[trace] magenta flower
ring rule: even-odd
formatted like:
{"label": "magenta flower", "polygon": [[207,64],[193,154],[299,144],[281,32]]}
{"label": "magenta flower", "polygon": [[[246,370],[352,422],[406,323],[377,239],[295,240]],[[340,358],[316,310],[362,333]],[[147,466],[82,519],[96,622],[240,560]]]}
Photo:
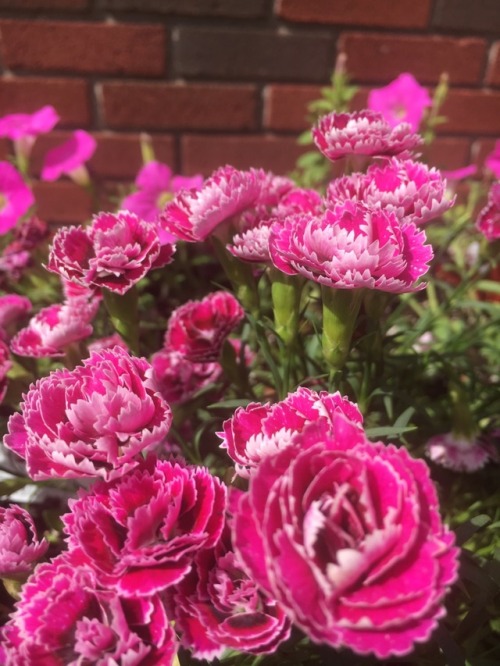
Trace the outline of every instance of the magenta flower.
{"label": "magenta flower", "polygon": [[31,572],[37,561],[43,557],[49,545],[45,539],[38,540],[36,527],[30,514],[24,509],[12,503],[8,508],[0,507],[0,578],[10,578],[23,577]]}
{"label": "magenta flower", "polygon": [[6,394],[8,386],[8,373],[11,369],[13,364],[10,357],[10,351],[8,347],[3,340],[0,339],[0,402],[3,400]]}
{"label": "magenta flower", "polygon": [[486,167],[490,170],[496,179],[500,179],[500,140],[496,142],[493,151],[487,156],[484,163]]}
{"label": "magenta flower", "polygon": [[425,109],[432,105],[432,101],[426,89],[419,84],[411,73],[402,73],[393,81],[385,87],[378,89],[371,90],[368,97],[368,109],[381,113],[392,128],[403,122],[407,123],[413,132],[418,131]]}
{"label": "magenta flower", "polygon": [[203,241],[217,228],[224,223],[228,223],[237,215],[247,208],[251,207],[257,200],[261,192],[263,182],[267,182],[265,173],[261,170],[251,169],[247,171],[240,171],[230,166],[218,168],[199,190],[184,190],[178,193],[172,201],[168,203],[160,217],[160,225],[164,230],[185,241]]}
{"label": "magenta flower", "polygon": [[500,181],[498,181],[491,186],[488,196],[488,203],[481,211],[476,221],[476,228],[485,236],[488,241],[493,241],[500,238]]}
{"label": "magenta flower", "polygon": [[367,110],[362,112],[344,113],[331,113],[322,117],[312,131],[314,141],[319,150],[332,161],[351,155],[386,156],[393,156],[412,151],[422,143],[422,137],[412,133],[412,127],[407,123],[401,123],[393,127],[383,118],[382,114]]}
{"label": "magenta flower", "polygon": [[291,443],[295,434],[299,433],[309,424],[322,421],[331,426],[335,414],[340,412],[354,423],[361,425],[363,420],[360,411],[356,405],[338,393],[329,394],[325,391],[318,393],[302,386],[282,401],[274,404],[249,403],[245,408],[239,406],[232,417],[223,423],[223,431],[216,434],[222,439],[221,448],[226,449],[228,454],[235,463],[237,474],[246,479],[260,464],[263,459],[276,454]]}
{"label": "magenta flower", "polygon": [[38,135],[50,132],[60,119],[54,107],[50,106],[45,106],[32,114],[11,114],[0,119],[0,137],[4,137],[8,138],[14,142],[16,153],[19,157],[26,159],[30,154],[34,141]]}
{"label": "magenta flower", "polygon": [[34,197],[32,191],[28,188],[19,172],[9,162],[0,162],[0,234],[4,234],[15,226],[21,217],[25,215],[34,202]]}
{"label": "magenta flower", "polygon": [[68,175],[81,184],[85,184],[88,180],[88,176],[83,166],[92,156],[96,150],[97,144],[94,138],[87,132],[83,130],[76,130],[68,141],[48,151],[44,159],[41,174],[41,179],[45,181],[55,181],[63,175]]}
{"label": "magenta flower", "polygon": [[245,574],[237,560],[232,548],[229,530],[226,526],[222,538],[214,548],[197,553],[192,570],[173,590],[171,605],[176,628],[181,634],[181,642],[198,660],[220,658],[226,648],[248,653],[261,654],[273,653],[280,644],[290,636],[290,624],[281,606],[261,591],[252,579]]}
{"label": "magenta flower", "polygon": [[441,170],[441,175],[449,181],[456,181],[465,179],[473,176],[477,173],[478,169],[477,165],[471,164],[467,166],[453,170]]}
{"label": "magenta flower", "polygon": [[0,336],[7,340],[10,337],[9,330],[32,309],[31,301],[26,297],[15,294],[8,294],[0,297]]}
{"label": "magenta flower", "polygon": [[327,190],[327,206],[333,207],[348,200],[361,202],[373,207],[379,206],[386,210],[394,211],[400,219],[407,218],[417,224],[421,224],[439,216],[454,205],[454,198],[446,197],[446,183],[438,170],[428,167],[422,163],[394,158],[381,165],[372,165],[365,174],[357,173],[332,181]]}
{"label": "magenta flower", "polygon": [[78,500],[69,500],[70,512],[63,517],[70,550],[80,549],[96,573],[98,580],[127,597],[150,596],[178,582],[191,570],[193,555],[201,549],[213,547],[219,539],[223,528],[225,504],[225,486],[205,468],[187,467],[150,457],[131,473],[111,484],[96,483],[89,493],[80,493]]}
{"label": "magenta flower", "polygon": [[483,441],[479,438],[468,438],[450,433],[444,433],[433,437],[426,443],[426,454],[432,461],[441,466],[457,472],[474,472],[485,466],[488,461],[492,459],[493,455],[492,449]]}
{"label": "magenta flower", "polygon": [[123,295],[152,269],[163,266],[172,260],[174,248],[170,245],[161,246],[156,228],[153,223],[140,220],[137,216],[127,211],[120,211],[116,214],[108,213],[101,213],[94,218],[90,227],[62,227],[55,235],[49,256],[48,269],[68,280],[74,281],[83,286],[103,287]]}
{"label": "magenta flower", "polygon": [[430,245],[425,245],[426,237],[412,222],[401,223],[396,213],[376,207],[372,208],[351,200],[327,210],[321,218],[310,214],[291,216],[282,223],[273,225],[270,242],[271,257],[276,267],[288,275],[300,274],[323,285],[342,289],[367,288],[397,293],[416,291],[425,285],[415,285],[416,280],[427,272],[433,253]]}
{"label": "magenta flower", "polygon": [[8,425],[9,432],[4,439],[4,445],[26,460],[28,473],[31,479],[100,477],[107,481],[117,478],[135,469],[141,460],[140,454],[163,440],[169,429],[171,421],[171,409],[159,394],[151,378],[152,369],[145,359],[131,357],[124,349],[116,348],[92,355],[72,371],[59,369],[33,383],[21,404],[21,412],[11,416]]}
{"label": "magenta flower", "polygon": [[445,612],[442,601],[450,586],[457,578],[457,550],[454,546],[454,535],[441,523],[437,495],[425,464],[410,457],[406,449],[369,442],[360,428],[340,414],[335,414],[332,426],[313,424],[296,436],[291,444],[274,456],[264,459],[251,477],[249,491],[239,501],[233,526],[233,541],[235,550],[249,576],[284,607],[290,619],[314,641],[337,647],[347,647],[360,654],[372,653],[379,659],[408,654],[416,643],[426,641]]}
{"label": "magenta flower", "polygon": [[76,559],[65,554],[46,564],[40,565],[24,586],[16,610],[3,631],[3,646],[6,657],[5,666],[63,666],[80,664],[138,666],[172,666],[176,651],[175,636],[161,599],[157,595],[144,599],[123,599],[112,590],[99,588],[93,570],[80,564]]}
{"label": "magenta flower", "polygon": [[153,376],[159,391],[168,403],[173,405],[187,402],[200,390],[217,381],[222,373],[222,366],[217,362],[195,363],[188,360],[183,353],[165,348],[152,355],[150,362],[153,368]]}
{"label": "magenta flower", "polygon": [[186,359],[194,363],[210,363],[218,360],[224,342],[229,333],[240,323],[244,316],[244,311],[235,297],[228,292],[221,291],[210,294],[200,301],[189,301],[175,310],[170,317],[165,337],[165,348],[183,354]]}

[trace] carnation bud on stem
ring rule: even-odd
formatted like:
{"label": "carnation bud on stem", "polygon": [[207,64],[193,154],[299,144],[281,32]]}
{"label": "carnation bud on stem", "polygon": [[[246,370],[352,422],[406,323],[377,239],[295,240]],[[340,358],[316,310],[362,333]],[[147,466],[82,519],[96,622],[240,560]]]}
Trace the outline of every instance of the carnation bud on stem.
{"label": "carnation bud on stem", "polygon": [[125,294],[121,295],[106,289],[102,290],[104,303],[115,329],[122,337],[127,344],[131,351],[135,354],[139,354],[139,339],[138,322],[139,320],[137,312],[138,298],[136,287],[132,286]]}
{"label": "carnation bud on stem", "polygon": [[235,291],[236,296],[245,309],[257,318],[260,316],[259,298],[257,289],[257,285],[254,277],[252,267],[244,262],[234,257],[227,251],[219,238],[212,236],[212,240],[216,255]]}
{"label": "carnation bud on stem", "polygon": [[322,341],[324,357],[331,369],[335,371],[342,369],[347,359],[351,345],[351,340],[361,303],[363,291],[362,289],[347,290],[341,289],[334,289],[323,285],[321,288],[323,308],[323,332]]}
{"label": "carnation bud on stem", "polygon": [[287,349],[293,348],[297,335],[300,310],[300,303],[302,290],[305,280],[301,277],[287,275],[281,271],[271,268],[269,273],[271,282],[271,291],[273,307],[275,330],[284,343]]}

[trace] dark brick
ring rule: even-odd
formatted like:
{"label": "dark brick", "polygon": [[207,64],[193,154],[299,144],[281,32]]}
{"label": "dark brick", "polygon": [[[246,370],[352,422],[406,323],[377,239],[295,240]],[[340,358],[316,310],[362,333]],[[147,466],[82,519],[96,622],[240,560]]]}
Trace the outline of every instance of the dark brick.
{"label": "dark brick", "polygon": [[500,136],[500,92],[464,90],[451,90],[442,108],[442,113],[449,120],[439,128],[441,133],[452,133]]}
{"label": "dark brick", "polygon": [[317,86],[281,85],[268,85],[264,91],[264,102],[263,123],[265,128],[276,131],[301,131],[308,127],[307,117],[308,113],[307,107],[309,103],[319,98],[321,88]]}
{"label": "dark brick", "polygon": [[333,66],[331,50],[333,37],[326,32],[301,31],[284,33],[265,30],[212,29],[185,27],[181,27],[174,32],[173,53],[173,62],[175,73],[180,76],[232,79],[242,79],[309,81],[315,82],[327,80]]}
{"label": "dark brick", "polygon": [[438,137],[429,145],[424,147],[423,151],[423,159],[430,165],[440,169],[451,170],[466,166],[470,163],[471,140],[465,138],[451,137]]}
{"label": "dark brick", "polygon": [[486,77],[486,83],[493,86],[500,87],[500,41],[496,41],[492,46],[490,50],[488,66]]}
{"label": "dark brick", "polygon": [[480,39],[470,38],[459,39],[436,36],[399,36],[377,33],[356,33],[344,33],[340,38],[338,48],[347,54],[347,69],[355,81],[386,83],[403,72],[411,72],[420,83],[436,83],[443,72],[447,72],[453,85],[475,84],[480,82],[486,58],[486,42]]}
{"label": "dark brick", "polygon": [[101,74],[125,74],[151,77],[164,75],[166,57],[165,52],[166,48],[164,27],[150,25],[100,24],[77,22],[49,21],[1,20],[0,24],[3,60],[10,69],[75,72]]}
{"label": "dark brick", "polygon": [[421,28],[426,27],[429,18],[430,0],[377,0],[277,0],[276,13],[280,17],[291,21],[340,25],[358,25],[389,28]]}
{"label": "dark brick", "polygon": [[118,12],[125,11],[148,13],[156,13],[164,15],[229,17],[238,18],[259,18],[266,14],[268,7],[268,0],[182,0],[182,3],[177,0],[101,0],[101,7],[106,10]]}
{"label": "dark brick", "polygon": [[498,30],[500,25],[500,3],[496,0],[438,0],[432,21],[432,27],[440,29],[462,30],[468,33],[479,32],[490,32],[498,34]]}
{"label": "dark brick", "polygon": [[48,183],[34,182],[33,187],[37,208],[37,213],[40,217],[48,222],[60,224],[82,223],[89,219],[93,213],[91,197],[87,191],[71,182],[62,181],[60,182]]}
{"label": "dark brick", "polygon": [[245,85],[194,84],[187,85],[140,83],[103,83],[102,88],[103,106],[106,126],[112,128],[155,129],[226,129],[231,130],[252,129],[256,127],[257,107],[257,92],[255,86]]}
{"label": "dark brick", "polygon": [[497,139],[490,138],[492,139],[484,139],[478,140],[473,143],[472,150],[473,161],[479,165],[483,166],[485,160],[494,149]]}
{"label": "dark brick", "polygon": [[86,10],[89,6],[89,0],[0,0],[0,9],[4,9],[20,11],[32,11],[36,10],[57,11],[77,12]]}

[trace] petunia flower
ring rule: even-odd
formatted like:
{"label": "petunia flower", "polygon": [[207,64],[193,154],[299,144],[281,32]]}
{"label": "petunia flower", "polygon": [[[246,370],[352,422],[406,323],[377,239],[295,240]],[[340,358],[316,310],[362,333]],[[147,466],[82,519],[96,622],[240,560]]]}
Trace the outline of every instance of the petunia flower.
{"label": "petunia flower", "polygon": [[41,179],[45,181],[55,181],[63,175],[68,175],[77,183],[85,185],[88,181],[88,174],[84,165],[92,156],[96,150],[97,144],[94,138],[87,132],[83,130],[76,130],[69,140],[50,150],[46,154],[44,160],[41,173]]}
{"label": "petunia flower", "polygon": [[50,132],[60,119],[54,107],[47,105],[38,110],[32,114],[17,113],[8,115],[0,119],[0,137],[6,137],[13,141],[17,157],[26,160],[29,156],[32,147],[35,140],[38,135]]}
{"label": "petunia flower", "polygon": [[487,156],[484,163],[486,167],[490,170],[496,179],[500,179],[500,140],[496,142],[493,151]]}
{"label": "petunia flower", "polygon": [[408,123],[414,133],[418,131],[425,109],[432,105],[432,101],[427,90],[419,84],[413,75],[409,73],[402,73],[386,87],[371,90],[368,96],[368,109],[381,113],[391,127],[395,127],[402,122]]}
{"label": "petunia flower", "polygon": [[32,192],[14,166],[7,162],[0,162],[0,234],[4,234],[15,226],[19,220],[28,210],[34,204],[34,197]]}

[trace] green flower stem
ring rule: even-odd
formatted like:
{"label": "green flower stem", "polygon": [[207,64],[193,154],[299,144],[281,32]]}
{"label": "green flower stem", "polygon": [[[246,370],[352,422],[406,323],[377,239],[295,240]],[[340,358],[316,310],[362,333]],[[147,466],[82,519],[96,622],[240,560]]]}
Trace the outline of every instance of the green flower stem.
{"label": "green flower stem", "polygon": [[231,255],[226,249],[223,243],[216,236],[212,236],[212,240],[216,255],[219,261],[232,285],[238,299],[246,310],[251,313],[254,317],[259,318],[260,314],[259,299],[256,281],[253,274],[253,270],[251,265]]}
{"label": "green flower stem", "polygon": [[476,423],[473,418],[469,405],[469,401],[465,392],[457,381],[451,380],[449,388],[450,397],[452,405],[452,430],[454,435],[458,437],[464,437],[472,441],[477,434],[478,428]]}
{"label": "green flower stem", "polygon": [[299,320],[301,295],[305,281],[302,277],[296,276],[290,276],[274,268],[270,268],[269,273],[271,284],[271,291],[273,307],[275,330],[289,351],[295,344],[297,336]]}
{"label": "green flower stem", "polygon": [[107,289],[103,289],[103,297],[104,303],[115,329],[122,337],[134,354],[139,354],[139,331],[138,324],[139,322],[137,310],[138,300],[138,295],[135,285],[124,294],[120,295]]}
{"label": "green flower stem", "polygon": [[331,370],[337,371],[342,369],[347,359],[351,345],[351,340],[362,299],[363,290],[359,289],[351,290],[338,289],[322,286],[321,290],[323,306],[323,333],[322,340],[324,357]]}

